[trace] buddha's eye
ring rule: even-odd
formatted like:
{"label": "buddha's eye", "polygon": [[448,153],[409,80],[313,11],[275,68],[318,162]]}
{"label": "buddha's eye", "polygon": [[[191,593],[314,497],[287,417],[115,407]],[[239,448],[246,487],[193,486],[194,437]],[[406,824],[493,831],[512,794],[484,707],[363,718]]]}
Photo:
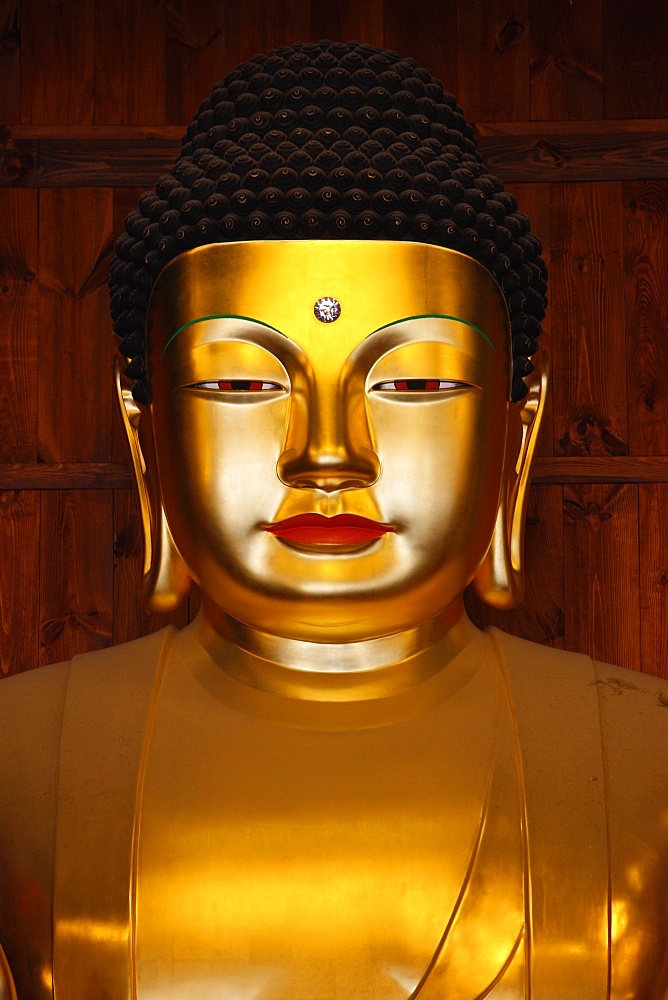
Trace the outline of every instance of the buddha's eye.
{"label": "buddha's eye", "polygon": [[459,381],[453,381],[433,379],[399,379],[376,383],[371,387],[371,391],[432,393],[471,387],[470,383]]}
{"label": "buddha's eye", "polygon": [[206,381],[193,384],[188,388],[202,389],[212,391],[235,392],[267,392],[269,391],[280,392],[284,391],[284,387],[277,383],[268,381],[236,379],[227,380]]}

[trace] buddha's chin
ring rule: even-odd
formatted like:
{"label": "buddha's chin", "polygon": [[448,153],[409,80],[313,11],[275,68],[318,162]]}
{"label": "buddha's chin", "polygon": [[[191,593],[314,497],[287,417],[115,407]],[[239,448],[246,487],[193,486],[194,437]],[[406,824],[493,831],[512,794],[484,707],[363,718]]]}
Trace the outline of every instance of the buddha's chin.
{"label": "buddha's chin", "polygon": [[465,586],[451,583],[438,574],[438,578],[420,582],[394,580],[391,587],[388,581],[377,580],[376,586],[361,586],[359,580],[339,579],[334,586],[331,581],[319,580],[316,587],[312,579],[300,589],[287,587],[279,594],[232,585],[210,588],[205,599],[205,614],[215,629],[222,618],[232,618],[243,626],[283,638],[320,643],[341,643],[365,641],[413,629],[453,607],[461,608],[461,594]]}

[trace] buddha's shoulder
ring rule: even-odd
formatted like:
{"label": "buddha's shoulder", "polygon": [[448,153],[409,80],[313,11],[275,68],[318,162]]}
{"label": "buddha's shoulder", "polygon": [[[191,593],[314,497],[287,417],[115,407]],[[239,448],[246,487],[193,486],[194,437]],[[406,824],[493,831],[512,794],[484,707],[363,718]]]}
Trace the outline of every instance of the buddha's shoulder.
{"label": "buddha's shoulder", "polygon": [[69,699],[76,698],[79,691],[89,699],[90,714],[103,713],[111,693],[121,701],[133,702],[137,688],[151,683],[161,653],[174,629],[169,628],[131,642],[75,656],[72,660],[58,663],[4,678],[0,683],[0,770],[6,774],[9,768],[23,774],[27,761],[34,775],[41,761],[53,761],[59,744],[64,713]]}
{"label": "buddha's shoulder", "polygon": [[612,787],[629,785],[639,789],[643,774],[646,785],[653,786],[664,802],[668,801],[668,680],[595,660],[585,655],[554,649],[513,637],[494,629],[493,633],[502,655],[510,681],[513,700],[520,710],[532,711],[536,727],[551,726],[557,738],[577,739],[577,725],[598,726],[609,781]]}

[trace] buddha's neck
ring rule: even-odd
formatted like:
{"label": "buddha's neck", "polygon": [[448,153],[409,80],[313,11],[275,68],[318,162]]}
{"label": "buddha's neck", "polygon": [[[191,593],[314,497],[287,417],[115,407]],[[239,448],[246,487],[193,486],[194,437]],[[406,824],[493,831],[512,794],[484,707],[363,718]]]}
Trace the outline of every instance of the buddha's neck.
{"label": "buddha's neck", "polygon": [[299,698],[331,700],[363,699],[383,697],[420,684],[457,657],[462,650],[481,638],[481,634],[468,620],[460,598],[437,616],[401,632],[352,642],[312,642],[267,633],[233,619],[205,599],[201,613],[191,629],[212,660],[243,682],[261,690]]}

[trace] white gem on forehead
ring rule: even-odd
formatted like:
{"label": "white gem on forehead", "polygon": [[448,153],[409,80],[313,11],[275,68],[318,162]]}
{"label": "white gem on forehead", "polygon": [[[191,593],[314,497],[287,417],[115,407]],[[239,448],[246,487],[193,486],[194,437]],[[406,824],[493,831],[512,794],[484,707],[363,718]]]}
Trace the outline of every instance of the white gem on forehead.
{"label": "white gem on forehead", "polygon": [[341,313],[341,305],[334,297],[321,297],[314,303],[314,314],[319,321],[325,323],[330,323],[338,319]]}

